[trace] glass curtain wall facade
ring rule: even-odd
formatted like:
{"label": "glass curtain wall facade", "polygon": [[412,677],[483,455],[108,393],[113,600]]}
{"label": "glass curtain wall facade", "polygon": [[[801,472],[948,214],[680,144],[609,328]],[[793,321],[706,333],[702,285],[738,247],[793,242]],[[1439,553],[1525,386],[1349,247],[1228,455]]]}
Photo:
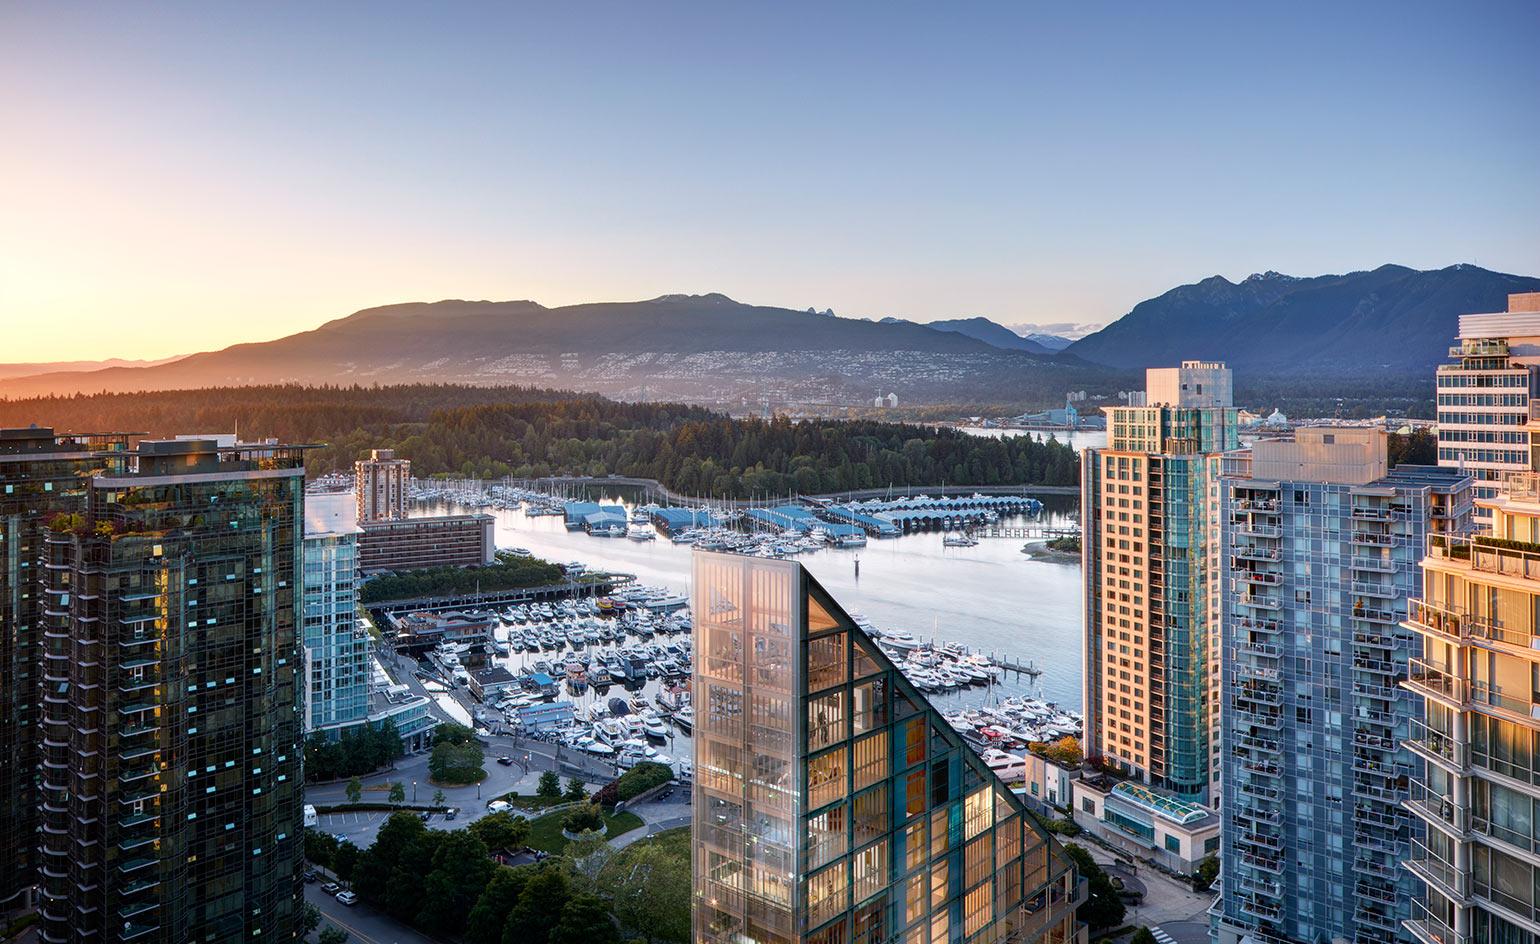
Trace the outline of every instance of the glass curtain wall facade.
{"label": "glass curtain wall facade", "polygon": [[1023,806],[798,563],[697,550],[694,561],[692,613],[695,621],[694,941],[698,944],[790,943],[846,944],[1071,941],[1083,935],[1073,916],[1085,889],[1055,841],[1037,828]]}
{"label": "glass curtain wall facade", "polygon": [[305,730],[331,729],[340,735],[341,728],[363,722],[370,712],[371,639],[358,623],[358,528],[352,516],[353,496],[340,494],[307,497],[304,545],[304,637],[308,691],[305,707]]}
{"label": "glass curtain wall facade", "polygon": [[9,866],[0,875],[0,905],[11,905],[36,882],[38,713],[43,675],[58,676],[58,665],[43,666],[43,621],[51,599],[43,591],[43,545],[48,526],[57,516],[83,513],[89,476],[122,461],[128,442],[124,435],[56,436],[51,428],[0,429],[0,759],[0,855]]}
{"label": "glass curtain wall facade", "polygon": [[83,520],[48,534],[46,554],[51,612],[44,637],[51,673],[42,698],[41,940],[53,944],[117,941],[208,942],[297,939],[302,890],[301,645],[299,636],[303,471],[300,451],[279,446],[218,448],[208,441],[140,443],[125,471],[92,478]]}
{"label": "glass curtain wall facade", "polygon": [[1404,685],[1423,702],[1424,714],[1406,742],[1418,765],[1407,807],[1425,826],[1405,865],[1421,889],[1405,927],[1420,944],[1529,944],[1540,941],[1540,475],[1514,472],[1504,479],[1495,498],[1477,500],[1487,513],[1490,528],[1473,536],[1432,536],[1423,565],[1421,597],[1413,601],[1407,626],[1419,635],[1421,644]]}
{"label": "glass curtain wall facade", "polygon": [[1218,721],[1216,655],[1218,630],[1215,567],[1217,456],[1238,446],[1236,409],[1229,405],[1229,371],[1221,365],[1189,361],[1181,368],[1148,371],[1149,394],[1174,401],[1109,408],[1109,446],[1082,452],[1082,501],[1085,645],[1086,747],[1089,755],[1143,781],[1199,801],[1210,800],[1218,780],[1213,761]]}
{"label": "glass curtain wall facade", "polygon": [[[1400,626],[1419,583],[1417,564],[1428,533],[1465,530],[1470,516],[1469,477],[1455,469],[1403,466],[1371,481],[1321,481],[1349,466],[1329,465],[1325,474],[1280,478],[1252,470],[1252,451],[1225,456],[1221,539],[1228,555],[1224,610],[1222,779],[1226,787],[1221,840],[1224,894],[1218,905],[1218,944],[1235,944],[1248,935],[1305,942],[1333,940],[1387,944],[1399,938],[1399,920],[1410,912],[1415,886],[1400,866],[1421,826],[1405,811],[1412,757],[1399,745],[1422,715],[1420,702],[1396,686],[1414,653],[1414,636]],[[1384,469],[1384,433],[1377,433],[1378,470]]]}
{"label": "glass curtain wall facade", "polygon": [[[1505,312],[1460,315],[1457,343],[1449,349],[1450,363],[1437,368],[1438,464],[1465,469],[1476,476],[1475,496],[1486,501],[1497,497],[1503,476],[1536,468],[1532,461],[1531,401],[1540,386],[1540,293],[1509,294]],[[1491,522],[1485,507],[1478,506],[1474,521],[1483,528]]]}

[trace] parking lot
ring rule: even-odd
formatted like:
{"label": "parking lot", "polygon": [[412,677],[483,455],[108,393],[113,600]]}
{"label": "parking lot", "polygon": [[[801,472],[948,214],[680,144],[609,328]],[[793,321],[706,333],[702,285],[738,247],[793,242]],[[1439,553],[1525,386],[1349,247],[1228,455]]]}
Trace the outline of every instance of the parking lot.
{"label": "parking lot", "polygon": [[[319,816],[317,828],[323,832],[345,839],[362,849],[372,844],[380,828],[391,813],[387,811],[369,811],[365,812],[348,812],[323,814]],[[468,818],[466,812],[460,812],[453,821],[440,814],[431,814],[427,822],[428,827],[447,831],[464,826]],[[480,815],[480,810],[467,811],[472,815]]]}

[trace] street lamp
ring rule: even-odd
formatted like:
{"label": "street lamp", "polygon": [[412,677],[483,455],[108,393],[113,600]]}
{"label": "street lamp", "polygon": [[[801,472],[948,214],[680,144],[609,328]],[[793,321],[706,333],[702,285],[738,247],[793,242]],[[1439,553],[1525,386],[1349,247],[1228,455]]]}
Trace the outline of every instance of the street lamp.
{"label": "street lamp", "polygon": [[416,795],[417,783],[414,779],[413,783],[413,787],[412,800],[415,805],[416,802]]}

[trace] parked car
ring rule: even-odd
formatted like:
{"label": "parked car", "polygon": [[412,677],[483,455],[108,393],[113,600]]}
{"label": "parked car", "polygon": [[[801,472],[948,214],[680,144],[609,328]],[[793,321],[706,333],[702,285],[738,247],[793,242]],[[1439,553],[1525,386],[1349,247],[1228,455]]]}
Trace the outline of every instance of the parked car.
{"label": "parked car", "polygon": [[345,905],[350,906],[355,905],[358,900],[358,896],[352,891],[344,891],[336,896],[338,902]]}
{"label": "parked car", "polygon": [[315,883],[318,879],[318,874],[316,870],[312,868],[307,868],[303,874],[304,881],[307,883]]}
{"label": "parked car", "polygon": [[443,815],[446,820],[454,820],[458,813],[458,808],[448,808]]}
{"label": "parked car", "polygon": [[421,820],[425,823],[430,820],[431,813],[428,811],[421,811],[420,816]]}
{"label": "parked car", "polygon": [[511,804],[501,800],[497,800],[489,803],[487,808],[489,813],[510,812],[512,808]]}
{"label": "parked car", "polygon": [[343,890],[339,882],[330,882],[321,886],[321,891],[329,895],[336,895]]}
{"label": "parked car", "polygon": [[505,755],[497,757],[497,763],[504,766],[510,766],[514,763],[511,757]]}

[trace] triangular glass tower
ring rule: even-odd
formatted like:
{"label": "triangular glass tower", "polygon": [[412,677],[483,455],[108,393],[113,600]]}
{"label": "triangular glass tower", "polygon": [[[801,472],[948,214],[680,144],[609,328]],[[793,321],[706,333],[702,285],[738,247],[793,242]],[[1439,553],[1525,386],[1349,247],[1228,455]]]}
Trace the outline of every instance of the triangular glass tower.
{"label": "triangular glass tower", "polygon": [[1020,802],[799,563],[698,550],[694,556],[694,813],[694,944],[985,944],[1074,941],[1085,933],[1073,917],[1084,887],[1056,841],[1037,827]]}

